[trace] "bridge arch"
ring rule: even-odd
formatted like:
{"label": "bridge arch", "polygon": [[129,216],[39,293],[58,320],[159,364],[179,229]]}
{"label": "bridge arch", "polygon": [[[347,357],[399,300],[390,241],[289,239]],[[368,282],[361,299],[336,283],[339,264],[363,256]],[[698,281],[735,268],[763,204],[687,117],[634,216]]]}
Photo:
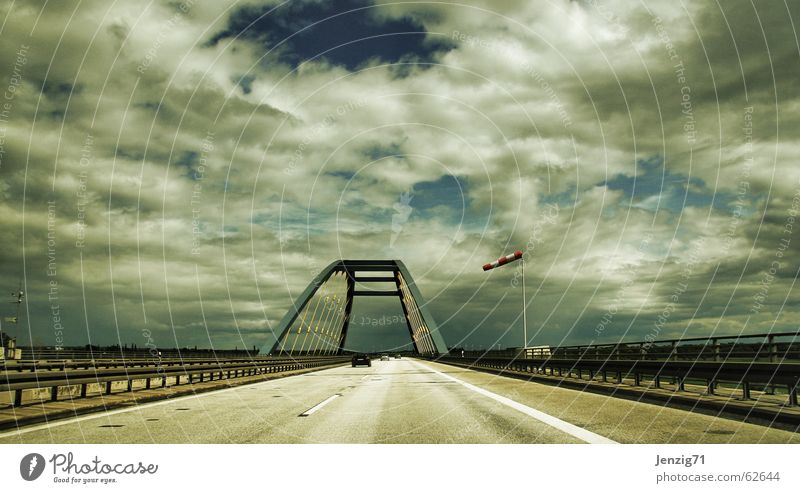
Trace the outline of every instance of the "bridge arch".
{"label": "bridge arch", "polygon": [[[447,347],[437,325],[408,269],[400,260],[338,260],[331,263],[318,273],[287,312],[274,333],[278,334],[274,341],[264,346],[261,353],[302,355],[313,354],[340,354],[344,352],[354,299],[358,297],[377,296],[398,297],[412,342],[417,353],[428,356],[446,355]],[[356,283],[394,283],[396,289],[388,291],[356,291]],[[341,294],[337,293],[335,288],[340,288]]]}

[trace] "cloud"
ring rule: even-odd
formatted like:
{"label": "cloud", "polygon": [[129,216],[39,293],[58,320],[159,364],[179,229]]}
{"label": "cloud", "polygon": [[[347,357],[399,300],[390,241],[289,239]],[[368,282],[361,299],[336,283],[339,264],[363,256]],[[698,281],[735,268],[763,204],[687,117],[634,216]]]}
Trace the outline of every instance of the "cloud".
{"label": "cloud", "polygon": [[[747,2],[694,2],[688,9],[567,0],[537,5],[518,1],[480,2],[470,5],[295,2],[206,5],[198,2],[155,2],[146,8],[96,1],[74,5],[19,1],[3,10],[0,90],[14,96],[1,102],[0,207],[2,275],[12,289],[24,278],[28,295],[21,326],[11,328],[24,344],[54,345],[54,305],[65,326],[66,344],[143,343],[148,328],[156,344],[243,347],[265,344],[290,304],[319,270],[336,258],[401,258],[413,272],[449,343],[479,346],[521,344],[521,303],[516,266],[483,273],[479,266],[517,248],[526,249],[530,333],[535,343],[580,342],[795,329],[799,321],[792,291],[798,268],[795,219],[800,185],[796,90],[798,49],[792,25],[798,22],[796,9],[755,7]],[[406,334],[361,325],[352,339],[365,347],[404,344]],[[358,313],[379,318],[400,306],[363,304]],[[411,208],[399,224],[397,203]]]}

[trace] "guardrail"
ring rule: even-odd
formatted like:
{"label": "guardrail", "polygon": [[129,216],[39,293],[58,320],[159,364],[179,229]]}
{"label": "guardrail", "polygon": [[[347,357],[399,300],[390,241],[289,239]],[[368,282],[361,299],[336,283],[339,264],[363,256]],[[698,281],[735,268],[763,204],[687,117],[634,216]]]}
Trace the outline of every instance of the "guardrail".
{"label": "guardrail", "polygon": [[285,357],[243,358],[221,359],[146,359],[115,359],[47,360],[19,360],[0,362],[0,371],[53,371],[73,369],[108,368],[162,366],[168,367],[173,366],[180,366],[190,363],[196,365],[215,365],[223,363],[242,363],[257,364],[263,362],[288,361],[294,361],[307,359],[307,357],[299,358]]}
{"label": "guardrail", "polygon": [[456,363],[474,368],[485,368],[503,371],[510,371],[563,377],[577,374],[577,378],[583,379],[585,374],[591,381],[599,377],[604,382],[609,382],[609,374],[615,383],[622,383],[623,379],[633,379],[634,386],[641,386],[644,380],[649,379],[654,387],[661,388],[665,378],[670,379],[675,391],[684,391],[687,380],[704,380],[708,394],[714,394],[718,384],[723,383],[733,384],[741,389],[743,399],[751,399],[751,389],[756,385],[771,387],[781,385],[786,387],[788,394],[788,406],[798,406],[798,386],[800,382],[800,364],[793,363],[745,362],[724,361],[720,362],[690,361],[667,361],[592,359],[560,359],[552,358],[536,359],[461,357],[447,356],[435,361]]}
{"label": "guardrail", "polygon": [[180,359],[184,360],[195,359],[226,359],[268,357],[264,354],[259,355],[258,349],[248,350],[237,350],[221,349],[217,350],[161,348],[144,349],[140,348],[100,348],[94,349],[70,348],[55,349],[44,347],[18,346],[21,351],[21,359],[30,360],[85,359],[160,359]]}
{"label": "guardrail", "polygon": [[112,393],[114,383],[127,382],[125,391],[130,392],[134,390],[134,382],[143,382],[143,389],[151,389],[155,380],[159,387],[168,387],[168,380],[173,381],[171,386],[180,385],[183,378],[185,383],[189,383],[228,379],[271,373],[275,373],[340,364],[349,361],[349,357],[327,357],[325,358],[291,358],[233,361],[219,361],[199,363],[194,362],[169,365],[121,366],[101,368],[92,365],[87,369],[81,369],[86,362],[72,363],[73,367],[67,368],[61,367],[47,371],[17,372],[5,372],[0,378],[0,394],[13,392],[12,406],[19,406],[23,405],[23,392],[29,390],[50,389],[49,401],[58,401],[59,389],[70,387],[74,389],[80,397],[87,397],[89,386],[97,383],[102,387],[100,392],[107,395]]}
{"label": "guardrail", "polygon": [[[601,359],[695,361],[727,361],[734,360],[778,362],[793,361],[800,362],[800,331],[785,332],[714,336],[673,339],[651,340],[564,346],[538,346],[528,349],[529,353],[535,351],[534,355],[559,359]],[[511,348],[506,350],[464,351],[466,357],[513,357],[518,355],[520,348]],[[455,354],[461,350],[456,348]]]}

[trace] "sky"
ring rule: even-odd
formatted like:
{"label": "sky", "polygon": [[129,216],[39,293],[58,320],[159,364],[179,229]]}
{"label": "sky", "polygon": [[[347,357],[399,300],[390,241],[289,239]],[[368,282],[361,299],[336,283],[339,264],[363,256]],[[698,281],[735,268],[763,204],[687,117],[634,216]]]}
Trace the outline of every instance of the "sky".
{"label": "sky", "polygon": [[[107,1],[3,1],[0,5],[0,289],[26,291],[17,325],[9,322],[16,305],[2,303],[3,328],[24,345],[136,344],[140,346],[259,347],[273,340],[278,322],[315,274],[334,259],[401,259],[412,273],[449,346],[472,348],[521,346],[523,301],[527,303],[529,344],[576,344],[799,330],[796,282],[800,266],[800,165],[800,41],[800,7],[793,3],[736,1],[648,2],[589,0],[513,0],[455,3],[291,0],[287,2]],[[402,347],[410,341],[397,304],[357,299],[350,348],[379,350]],[[480,266],[517,249],[525,250],[526,300],[522,296],[520,262],[485,273]]]}

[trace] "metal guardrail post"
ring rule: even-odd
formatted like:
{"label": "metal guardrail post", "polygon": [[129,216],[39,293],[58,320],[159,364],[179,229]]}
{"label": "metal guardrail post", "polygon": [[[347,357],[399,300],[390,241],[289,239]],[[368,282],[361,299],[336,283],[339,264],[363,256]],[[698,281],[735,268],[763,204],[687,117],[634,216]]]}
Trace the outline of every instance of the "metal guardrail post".
{"label": "metal guardrail post", "polygon": [[742,399],[745,400],[750,400],[751,398],[751,392],[750,385],[748,381],[743,381],[742,384]]}
{"label": "metal guardrail post", "polygon": [[768,335],[769,358],[769,361],[773,363],[777,362],[777,346],[774,341],[775,341],[775,335]]}

